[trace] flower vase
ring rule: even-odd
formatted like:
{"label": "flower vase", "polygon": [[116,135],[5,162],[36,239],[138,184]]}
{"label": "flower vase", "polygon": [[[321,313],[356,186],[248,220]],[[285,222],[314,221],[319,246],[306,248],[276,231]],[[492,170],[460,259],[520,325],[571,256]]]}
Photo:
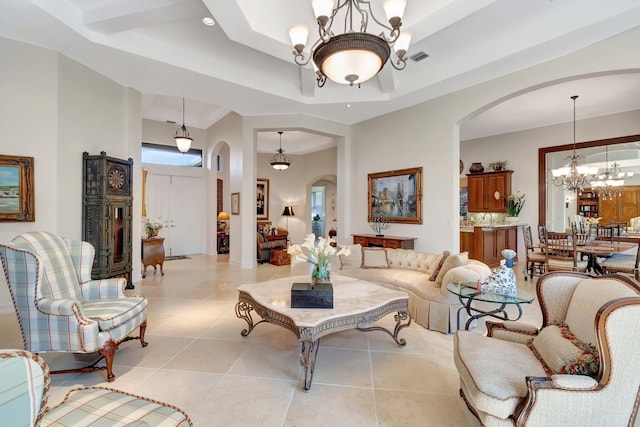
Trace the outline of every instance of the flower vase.
{"label": "flower vase", "polygon": [[312,272],[311,279],[312,284],[320,284],[331,283],[330,278],[330,273],[329,269],[327,265],[322,266],[314,265],[314,268]]}

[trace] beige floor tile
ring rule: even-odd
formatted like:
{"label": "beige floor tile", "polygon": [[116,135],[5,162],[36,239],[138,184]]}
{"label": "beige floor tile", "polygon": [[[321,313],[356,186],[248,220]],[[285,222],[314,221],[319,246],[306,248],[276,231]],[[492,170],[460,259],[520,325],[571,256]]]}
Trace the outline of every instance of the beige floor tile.
{"label": "beige floor tile", "polygon": [[[321,344],[317,354],[311,391],[313,391],[316,384],[325,384],[364,387],[372,387],[371,367],[368,351],[349,349],[328,347],[324,347],[321,339]],[[301,382],[304,377],[304,370],[300,374]]]}
{"label": "beige floor tile", "polygon": [[149,343],[147,347],[142,348],[137,341],[130,342],[120,346],[116,354],[114,361],[115,363],[130,366],[152,367],[158,368],[165,364],[179,353],[180,350],[192,342],[193,338],[163,336],[157,335],[146,335],[145,340]]}
{"label": "beige floor tile", "polygon": [[293,394],[296,388],[296,382],[272,380],[263,378],[230,376],[226,375],[208,395],[197,396],[203,402],[198,409],[191,414],[195,426],[219,427],[246,426],[281,427]]}
{"label": "beige floor tile", "polygon": [[229,374],[243,376],[264,377],[266,378],[296,381],[300,369],[300,348],[296,345],[286,345],[279,343],[250,343],[238,358],[229,371]]}
{"label": "beige floor tile", "polygon": [[314,384],[309,392],[304,392],[297,388],[283,425],[285,427],[324,427],[329,426],[352,427],[373,427],[377,425],[375,411],[375,407],[373,391],[368,388],[343,387]]}
{"label": "beige floor tile", "polygon": [[369,341],[368,334],[364,332],[355,330],[347,330],[325,336],[321,339],[323,347],[331,347],[346,348],[366,350],[369,348]]}
{"label": "beige floor tile", "polygon": [[230,341],[199,338],[190,343],[179,351],[172,359],[162,366],[164,369],[186,369],[196,371],[218,373],[227,373],[231,367],[249,344],[235,341]]}
{"label": "beige floor tile", "polygon": [[445,377],[437,364],[430,355],[406,354],[398,353],[372,352],[371,357],[373,368],[373,374],[374,384],[376,389],[388,389],[421,392],[430,392],[435,390],[439,390],[446,385]]}
{"label": "beige floor tile", "polygon": [[376,390],[375,395],[378,420],[378,426],[385,427],[459,427],[471,425],[461,409],[461,399],[452,394],[421,393],[402,391]]}
{"label": "beige floor tile", "polygon": [[221,381],[222,375],[212,373],[208,373],[179,370],[161,369],[156,371],[139,384],[134,389],[134,393],[143,396],[175,405],[184,410],[187,414],[194,413],[199,409],[203,402],[203,400],[214,388]]}

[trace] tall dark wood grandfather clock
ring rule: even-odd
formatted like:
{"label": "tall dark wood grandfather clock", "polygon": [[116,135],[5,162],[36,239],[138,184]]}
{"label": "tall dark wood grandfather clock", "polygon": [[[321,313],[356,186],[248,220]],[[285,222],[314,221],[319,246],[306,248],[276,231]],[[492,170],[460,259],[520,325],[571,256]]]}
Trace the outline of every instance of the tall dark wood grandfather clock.
{"label": "tall dark wood grandfather clock", "polygon": [[96,252],[92,272],[92,279],[99,279],[115,277],[123,277],[127,279],[127,288],[132,288],[132,183],[131,179],[133,162],[132,158],[124,160],[107,156],[105,151],[97,155],[90,155],[84,151],[83,159],[83,239],[94,245]]}

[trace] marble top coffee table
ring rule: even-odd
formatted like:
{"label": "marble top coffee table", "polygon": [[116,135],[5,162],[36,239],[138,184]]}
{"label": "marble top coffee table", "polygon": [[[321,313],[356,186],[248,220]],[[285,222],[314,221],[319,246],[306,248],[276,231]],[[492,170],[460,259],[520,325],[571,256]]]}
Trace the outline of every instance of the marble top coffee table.
{"label": "marble top coffee table", "polygon": [[[310,281],[308,276],[291,277],[260,283],[239,286],[239,299],[236,305],[236,315],[247,322],[248,328],[241,331],[241,336],[248,336],[257,324],[266,322],[281,326],[291,331],[298,337],[301,347],[301,364],[305,371],[304,390],[310,390],[320,337],[344,330],[355,329],[361,331],[371,331],[378,330],[388,333],[399,346],[406,346],[406,341],[398,336],[400,331],[411,323],[408,307],[408,296],[405,292],[393,290],[365,281],[334,275],[332,279],[334,294],[334,309],[291,308],[290,294],[292,283]],[[366,326],[394,311],[396,323],[393,332],[380,326]],[[255,312],[263,319],[254,323],[251,311]]]}

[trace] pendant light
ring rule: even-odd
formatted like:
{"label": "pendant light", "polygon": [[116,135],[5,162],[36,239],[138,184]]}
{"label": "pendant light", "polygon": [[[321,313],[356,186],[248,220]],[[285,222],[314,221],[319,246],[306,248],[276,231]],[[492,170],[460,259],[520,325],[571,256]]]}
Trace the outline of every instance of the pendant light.
{"label": "pendant light", "polygon": [[286,170],[292,163],[291,159],[284,155],[284,151],[282,148],[282,136],[283,132],[281,131],[276,132],[280,135],[280,149],[276,150],[276,154],[270,159],[270,163],[273,168],[277,170]]}
{"label": "pendant light", "polygon": [[185,99],[183,98],[182,108],[183,112],[182,126],[176,130],[174,137],[178,148],[180,152],[185,153],[189,151],[191,144],[193,140],[190,136],[188,131],[185,125]]}

